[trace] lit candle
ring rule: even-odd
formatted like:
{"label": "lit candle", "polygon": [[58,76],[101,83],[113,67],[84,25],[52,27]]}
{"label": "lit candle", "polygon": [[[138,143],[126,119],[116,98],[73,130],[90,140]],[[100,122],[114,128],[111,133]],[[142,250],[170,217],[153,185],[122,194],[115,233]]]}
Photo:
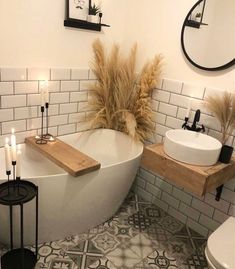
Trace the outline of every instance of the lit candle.
{"label": "lit candle", "polygon": [[40,96],[41,103],[41,107],[43,107],[45,103],[44,100],[44,90],[42,86]]}
{"label": "lit candle", "polygon": [[6,171],[11,171],[11,159],[10,148],[8,142],[9,144],[9,140],[10,139],[6,138],[5,149],[5,157]]}
{"label": "lit candle", "polygon": [[20,178],[21,176],[21,157],[22,153],[20,149],[20,146],[17,151],[17,157],[16,172],[16,177]]}
{"label": "lit candle", "polygon": [[53,136],[52,135],[49,139],[50,142],[53,142],[55,140]]}
{"label": "lit candle", "polygon": [[14,128],[12,128],[11,143],[11,149],[12,157],[11,155],[12,159],[12,162],[15,162],[16,160],[16,136],[14,134]]}
{"label": "lit candle", "polygon": [[49,92],[47,87],[44,92],[45,94],[45,103],[49,103]]}
{"label": "lit candle", "polygon": [[191,109],[192,99],[189,99],[188,107],[186,111],[185,118],[189,118],[189,116]]}

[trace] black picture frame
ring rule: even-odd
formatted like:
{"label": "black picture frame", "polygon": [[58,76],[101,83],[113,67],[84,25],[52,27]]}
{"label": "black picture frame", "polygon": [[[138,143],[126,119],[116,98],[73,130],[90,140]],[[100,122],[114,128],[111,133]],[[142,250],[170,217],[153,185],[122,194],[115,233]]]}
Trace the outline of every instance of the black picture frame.
{"label": "black picture frame", "polygon": [[[72,17],[70,11],[71,11],[70,7],[71,1],[75,1],[73,0],[66,0],[66,17],[64,21],[64,26],[67,27],[78,28],[88,30],[97,31],[101,31],[102,26],[109,27],[111,26],[106,24],[101,23],[101,21],[102,13],[99,13],[100,19],[99,23],[87,22],[89,21],[82,19],[84,20],[74,17]],[[86,0],[87,6],[87,14],[85,15],[89,15],[91,6],[92,4],[92,0]]]}

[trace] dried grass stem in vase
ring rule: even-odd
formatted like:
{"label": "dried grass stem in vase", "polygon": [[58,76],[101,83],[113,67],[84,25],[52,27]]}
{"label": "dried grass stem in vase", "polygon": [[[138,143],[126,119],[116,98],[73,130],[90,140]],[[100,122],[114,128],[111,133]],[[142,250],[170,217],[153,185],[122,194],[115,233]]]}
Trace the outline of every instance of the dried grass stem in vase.
{"label": "dried grass stem in vase", "polygon": [[108,55],[101,41],[98,39],[93,44],[94,62],[93,60],[92,70],[97,79],[97,82],[92,84],[90,88],[92,95],[90,102],[91,108],[96,112],[92,115],[92,128],[109,128],[124,132],[136,139],[143,141],[151,136],[155,128],[152,120],[151,99],[151,92],[157,85],[160,78],[162,57],[161,56],[157,56],[151,61],[145,65],[138,76],[136,72],[136,55],[137,47],[135,44],[130,52],[128,57],[123,57],[120,53],[120,49],[118,45],[114,45]]}
{"label": "dried grass stem in vase", "polygon": [[209,111],[218,119],[221,125],[222,138],[221,141],[223,145],[225,145],[227,141],[229,136],[233,131],[235,127],[235,95],[231,93],[225,92],[221,95],[217,95],[209,96],[206,100],[206,106]]}

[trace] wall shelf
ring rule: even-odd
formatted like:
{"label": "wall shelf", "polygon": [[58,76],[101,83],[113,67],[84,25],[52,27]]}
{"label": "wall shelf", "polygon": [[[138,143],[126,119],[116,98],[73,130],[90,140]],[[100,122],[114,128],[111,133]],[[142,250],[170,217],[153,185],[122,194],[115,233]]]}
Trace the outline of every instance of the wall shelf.
{"label": "wall shelf", "polygon": [[231,179],[235,176],[235,158],[233,157],[230,163],[226,164],[218,162],[218,163],[212,166],[196,166],[183,163],[177,161],[166,155],[163,148],[163,144],[151,144],[153,145],[146,146],[144,150],[141,162],[141,166],[164,177],[167,180],[181,187],[183,187],[187,190],[197,195],[202,196],[207,192],[214,190],[225,183]]}
{"label": "wall shelf", "polygon": [[68,27],[84,29],[89,30],[97,31],[101,31],[102,27],[110,27],[110,25],[105,24],[93,23],[82,20],[73,19],[69,18],[69,19],[64,20],[64,26]]}

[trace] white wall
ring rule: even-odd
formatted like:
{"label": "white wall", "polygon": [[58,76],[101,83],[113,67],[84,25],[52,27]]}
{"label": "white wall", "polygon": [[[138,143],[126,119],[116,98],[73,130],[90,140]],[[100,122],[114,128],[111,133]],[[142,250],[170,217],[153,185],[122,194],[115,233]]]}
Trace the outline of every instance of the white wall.
{"label": "white wall", "polygon": [[165,56],[164,73],[164,77],[191,82],[212,87],[235,89],[235,71],[234,67],[229,70],[217,72],[212,72],[200,71],[189,64],[184,58],[182,54],[180,40],[181,28],[184,20],[191,7],[198,1],[194,0],[180,0],[176,1],[168,0],[150,0],[146,1],[136,0],[128,0],[129,8],[130,11],[128,17],[128,32],[125,36],[125,43],[132,42],[137,40],[139,45],[139,50],[142,56],[140,60],[141,64],[146,57],[151,57],[155,54],[160,52]]}
{"label": "white wall", "polygon": [[114,1],[106,0],[102,1],[103,22],[111,25],[111,28],[103,28],[103,33],[71,28],[66,29],[63,25],[65,14],[65,0],[42,0],[38,1],[32,0],[16,0],[12,1],[6,0],[0,0],[0,34],[1,38],[0,45],[0,66],[18,67],[20,66],[33,67],[87,67],[91,54],[91,45],[95,38],[99,37],[109,42],[116,40],[121,42],[123,37],[123,32],[125,12],[125,0]]}
{"label": "white wall", "polygon": [[145,1],[135,0],[121,0],[115,1],[107,0],[103,0],[102,4],[104,16],[104,22],[111,25],[110,29],[103,28],[103,33],[98,33],[70,28],[66,29],[63,24],[65,9],[65,0],[42,0],[38,1],[32,0],[16,0],[12,1],[6,0],[0,0],[0,32],[1,36],[0,49],[0,66],[4,66],[17,67],[21,66],[28,67],[87,67],[91,56],[91,44],[95,38],[100,37],[110,44],[114,41],[120,42],[124,48],[129,48],[132,43],[136,41],[139,43],[140,63],[156,54],[161,52],[165,56],[164,73],[164,77],[186,81],[213,87],[233,89],[235,84],[235,68],[217,73],[201,71],[191,66],[184,58],[181,51],[180,39],[180,35],[182,24],[186,15],[196,0],[180,0],[176,1],[168,0],[149,0]]}

